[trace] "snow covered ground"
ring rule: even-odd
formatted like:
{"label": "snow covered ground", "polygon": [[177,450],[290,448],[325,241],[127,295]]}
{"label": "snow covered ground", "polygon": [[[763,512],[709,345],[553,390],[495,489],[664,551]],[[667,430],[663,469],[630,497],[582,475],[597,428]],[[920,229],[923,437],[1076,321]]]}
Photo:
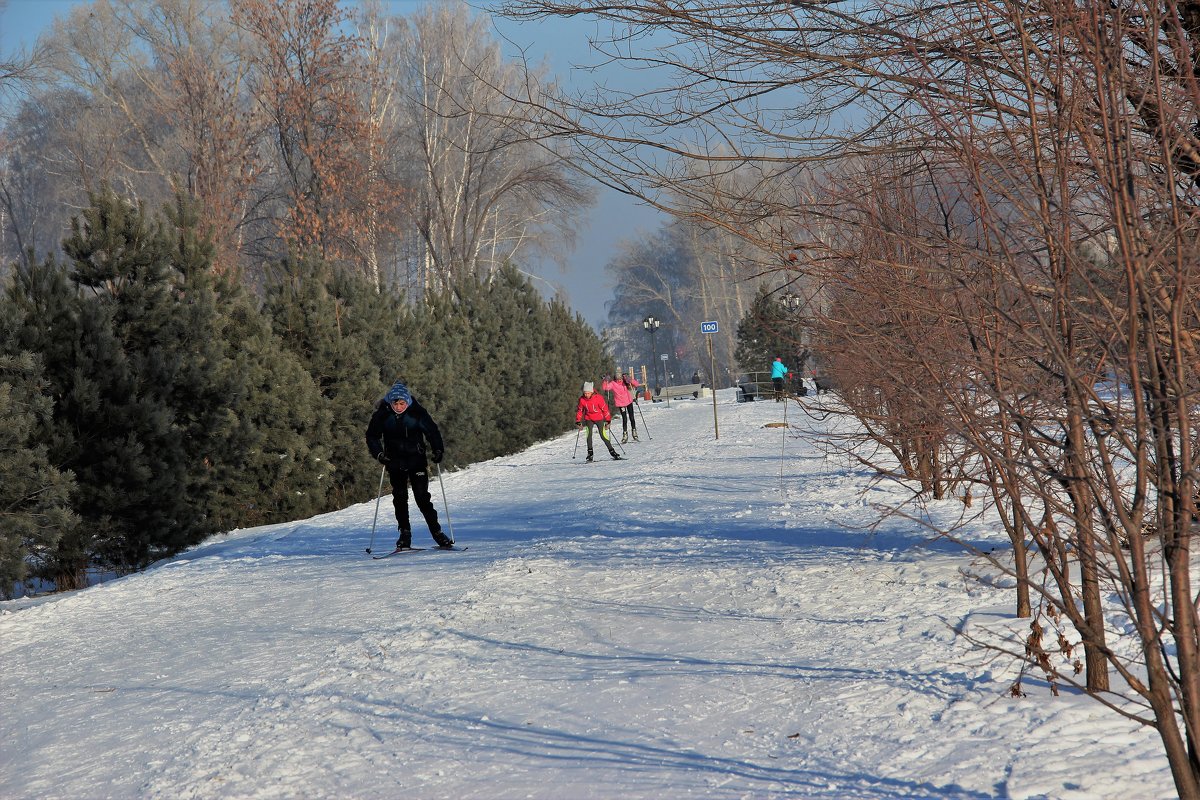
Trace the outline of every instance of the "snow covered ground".
{"label": "snow covered ground", "polygon": [[[625,445],[629,461],[585,464],[574,434],[444,477],[453,528],[466,553],[428,551],[376,561],[368,558],[373,502],[299,522],[234,531],[146,572],[76,593],[0,604],[0,798],[80,798],[1168,798],[1175,792],[1155,735],[1066,690],[1056,699],[1037,681],[1025,680],[1026,698],[1009,697],[1013,668],[955,639],[951,625],[1009,625],[1013,594],[964,577],[972,559],[900,518],[866,532],[890,490],[812,444],[764,424],[784,420],[783,403],[736,404],[722,392],[716,441],[710,400],[644,406],[642,441]],[[385,496],[374,550],[389,550],[395,528]],[[1004,535],[979,527],[973,540],[1003,546]],[[929,513],[955,516],[962,505],[949,500]],[[792,406],[789,423],[821,426]],[[429,543],[418,523],[414,543]]]}

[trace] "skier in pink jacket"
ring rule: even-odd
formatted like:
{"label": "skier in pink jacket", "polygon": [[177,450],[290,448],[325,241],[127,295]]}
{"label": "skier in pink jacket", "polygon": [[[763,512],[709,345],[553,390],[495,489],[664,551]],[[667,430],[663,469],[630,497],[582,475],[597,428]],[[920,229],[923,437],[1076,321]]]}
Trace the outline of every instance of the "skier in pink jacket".
{"label": "skier in pink jacket", "polygon": [[633,407],[634,398],[637,389],[640,385],[633,376],[632,370],[616,379],[610,376],[605,376],[601,386],[602,390],[612,392],[614,404],[621,415],[622,423],[622,443],[626,443],[628,439],[628,434],[631,429],[635,443],[639,441]]}

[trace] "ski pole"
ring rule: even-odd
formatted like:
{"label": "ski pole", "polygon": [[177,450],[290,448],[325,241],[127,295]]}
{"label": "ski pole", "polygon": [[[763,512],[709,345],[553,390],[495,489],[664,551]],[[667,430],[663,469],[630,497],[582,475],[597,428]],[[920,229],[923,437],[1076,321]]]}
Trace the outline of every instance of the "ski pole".
{"label": "ski pole", "polygon": [[617,441],[612,433],[611,423],[606,424],[606,428],[609,440],[617,444],[623,454],[626,452],[625,449],[618,439]]}
{"label": "ski pole", "polygon": [[454,544],[455,538],[444,486],[444,482],[442,478],[442,472],[439,465],[435,463],[443,500],[443,504],[445,509],[447,525],[450,533],[450,538],[451,544]]}
{"label": "ski pole", "polygon": [[580,435],[582,431],[582,426],[577,424],[577,436],[575,442],[575,446],[573,452],[572,459],[575,460],[578,448]]}
{"label": "ski pole", "polygon": [[781,443],[780,470],[780,487],[781,495],[786,496],[786,490],[784,482],[785,449],[789,427],[787,421],[787,403],[785,398],[785,406],[783,416],[784,425],[781,431],[783,435]]}
{"label": "ski pole", "polygon": [[370,543],[366,550],[367,554],[371,554],[374,540],[378,515],[379,506],[381,498],[384,479],[386,472],[386,465],[381,471],[381,476],[379,486],[377,493],[377,499],[372,526]]}
{"label": "ski pole", "polygon": [[638,408],[638,412],[641,417],[643,421],[643,430],[645,431],[648,440],[652,440],[652,437],[649,433],[648,427],[646,424],[644,414],[641,409],[640,404],[635,401],[635,404]]}

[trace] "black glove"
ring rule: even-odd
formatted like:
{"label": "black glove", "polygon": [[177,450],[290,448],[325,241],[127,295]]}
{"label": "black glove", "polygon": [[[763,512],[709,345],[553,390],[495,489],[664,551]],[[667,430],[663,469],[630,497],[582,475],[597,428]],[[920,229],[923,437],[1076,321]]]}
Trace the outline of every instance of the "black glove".
{"label": "black glove", "polygon": [[581,422],[576,422],[576,427],[580,429],[584,428],[583,427],[583,423]]}
{"label": "black glove", "polygon": [[444,452],[440,449],[436,449],[431,452],[431,460],[436,464],[441,462],[443,458]]}
{"label": "black glove", "polygon": [[390,459],[388,457],[385,452],[382,451],[376,455],[376,460],[380,463],[385,465],[389,463]]}

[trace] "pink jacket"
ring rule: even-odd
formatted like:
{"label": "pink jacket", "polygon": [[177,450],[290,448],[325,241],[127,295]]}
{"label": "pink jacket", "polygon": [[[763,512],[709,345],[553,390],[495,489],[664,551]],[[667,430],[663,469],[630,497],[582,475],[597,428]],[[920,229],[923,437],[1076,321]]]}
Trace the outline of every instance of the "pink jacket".
{"label": "pink jacket", "polygon": [[623,380],[606,380],[601,385],[602,390],[613,392],[613,397],[614,405],[619,408],[630,405],[633,401],[630,391],[630,388],[636,389],[640,384],[635,379],[631,378],[631,386],[627,387]]}

